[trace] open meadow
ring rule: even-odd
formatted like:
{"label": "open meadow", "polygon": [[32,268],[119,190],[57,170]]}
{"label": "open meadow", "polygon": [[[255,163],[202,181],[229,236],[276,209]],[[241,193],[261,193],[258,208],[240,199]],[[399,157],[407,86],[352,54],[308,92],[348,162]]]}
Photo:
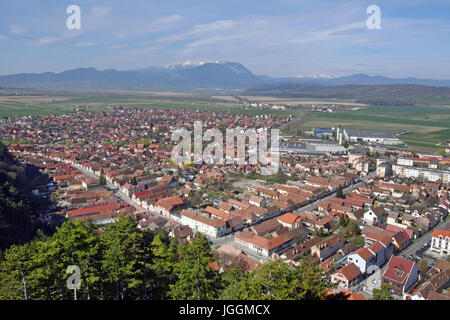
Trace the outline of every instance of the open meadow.
{"label": "open meadow", "polygon": [[358,129],[375,129],[388,131],[394,134],[406,131],[411,132],[397,136],[417,151],[432,151],[443,147],[437,144],[442,141],[450,139],[450,107],[439,107],[419,106],[415,107],[407,106],[402,107],[392,106],[370,106],[359,110],[334,113],[311,113],[307,120],[300,123],[299,127],[303,129],[334,127],[339,123],[343,128]]}

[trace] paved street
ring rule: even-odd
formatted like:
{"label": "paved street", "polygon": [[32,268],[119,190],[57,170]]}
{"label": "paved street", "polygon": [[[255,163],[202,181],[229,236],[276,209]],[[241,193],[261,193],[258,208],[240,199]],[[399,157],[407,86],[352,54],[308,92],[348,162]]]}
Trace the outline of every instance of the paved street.
{"label": "paved street", "polygon": [[[414,256],[417,250],[419,250],[424,243],[431,243],[431,237],[433,230],[429,230],[426,234],[422,235],[419,239],[414,242],[409,246],[402,251],[398,254],[407,257],[410,255]],[[449,221],[449,217],[447,217],[447,219],[442,222],[441,222],[433,229],[443,230],[445,224]],[[423,254],[423,258],[427,260],[428,264],[430,264],[434,259]]]}

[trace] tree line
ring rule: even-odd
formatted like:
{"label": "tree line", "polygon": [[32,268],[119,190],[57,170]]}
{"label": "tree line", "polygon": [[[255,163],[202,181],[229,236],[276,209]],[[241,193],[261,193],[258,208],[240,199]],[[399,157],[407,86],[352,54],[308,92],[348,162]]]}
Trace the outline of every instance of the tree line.
{"label": "tree line", "polygon": [[214,260],[213,252],[206,237],[198,233],[193,240],[185,244],[180,244],[176,238],[170,237],[165,230],[159,229],[154,231],[138,229],[135,221],[128,217],[122,217],[116,222],[100,227],[89,221],[67,221],[51,236],[41,233],[32,241],[22,245],[14,245],[0,253],[0,299],[22,299],[55,300],[74,299],[74,292],[67,288],[66,281],[70,275],[66,272],[68,265],[77,265],[80,269],[80,287],[77,291],[77,299],[96,300],[148,300],[185,299],[189,300],[230,299],[248,300],[257,299],[281,299],[285,300],[345,298],[339,295],[327,296],[327,292],[334,286],[326,280],[324,272],[315,264],[311,264],[305,261],[296,266],[290,266],[281,260],[264,263],[252,272],[245,272],[238,268],[234,268],[222,274],[213,269],[209,264]]}

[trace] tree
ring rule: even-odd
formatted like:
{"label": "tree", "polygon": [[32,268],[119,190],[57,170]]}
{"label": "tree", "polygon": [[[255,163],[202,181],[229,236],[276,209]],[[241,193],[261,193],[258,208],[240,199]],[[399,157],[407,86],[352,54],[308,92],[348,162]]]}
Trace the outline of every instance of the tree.
{"label": "tree", "polygon": [[32,258],[35,254],[36,248],[34,241],[23,245],[13,245],[3,253],[0,262],[0,299],[28,300],[33,297],[34,293],[32,289],[34,287],[33,282],[34,282],[30,275],[35,266]]}
{"label": "tree", "polygon": [[104,174],[104,170],[102,168],[101,171],[99,181],[100,185],[105,186],[106,186],[107,183],[106,178]]}
{"label": "tree", "polygon": [[307,261],[301,261],[299,265],[291,266],[286,263],[282,259],[265,263],[249,274],[243,274],[236,270],[229,276],[223,279],[226,286],[221,296],[226,299],[232,299],[247,300],[251,299],[262,300],[318,300],[324,298],[328,290],[334,286],[326,282],[326,278],[324,272],[315,264],[308,263]]}
{"label": "tree", "polygon": [[442,156],[445,157],[446,155],[446,150],[444,149],[439,149],[437,152],[437,154]]}
{"label": "tree", "polygon": [[57,231],[54,236],[56,248],[55,249],[62,264],[56,267],[62,273],[59,277],[59,279],[67,277],[66,270],[69,265],[76,265],[80,267],[81,273],[81,288],[78,294],[79,298],[84,296],[87,300],[91,300],[94,288],[99,284],[100,278],[100,265],[98,261],[100,260],[99,241],[95,234],[96,226],[90,221],[84,222],[79,220],[75,221],[68,220]]}
{"label": "tree", "polygon": [[142,242],[142,233],[137,229],[136,224],[130,217],[121,217],[117,222],[110,225],[103,231],[100,237],[101,250],[103,255],[101,263],[101,267],[104,274],[105,280],[113,284],[115,288],[115,298],[118,300],[124,300],[129,292],[134,290],[134,294],[142,284],[142,271],[140,264],[139,258],[142,254],[142,248],[140,245]]}
{"label": "tree", "polygon": [[174,272],[178,279],[175,284],[170,285],[169,297],[176,300],[206,300],[218,298],[221,286],[219,277],[216,271],[211,268],[208,264],[212,261],[212,251],[208,244],[208,240],[201,234],[197,233],[194,241],[181,247],[180,254],[180,261],[174,265]]}
{"label": "tree", "polygon": [[424,276],[425,274],[428,270],[428,264],[426,260],[424,259],[419,262],[419,272],[421,276]]}
{"label": "tree", "polygon": [[346,227],[348,224],[350,220],[349,219],[346,214],[343,214],[339,221],[339,225],[342,227]]}
{"label": "tree", "polygon": [[353,236],[358,235],[362,232],[361,231],[357,223],[351,220],[348,223],[347,228],[346,226],[346,231],[349,235]]}
{"label": "tree", "polygon": [[155,280],[153,288],[153,298],[163,300],[167,298],[167,294],[171,285],[174,285],[176,281],[176,277],[174,273],[174,267],[178,260],[178,243],[176,238],[169,238],[162,229],[158,234],[155,235],[151,244],[151,251],[153,255],[153,262],[151,269],[155,277]]}
{"label": "tree", "polygon": [[345,198],[345,194],[344,196],[342,188],[341,186],[338,186],[336,193],[336,197],[338,198],[342,198],[341,199]]}
{"label": "tree", "polygon": [[372,300],[395,300],[393,296],[391,291],[392,287],[386,284],[382,284],[381,287],[382,288],[374,288],[372,291],[373,296]]}

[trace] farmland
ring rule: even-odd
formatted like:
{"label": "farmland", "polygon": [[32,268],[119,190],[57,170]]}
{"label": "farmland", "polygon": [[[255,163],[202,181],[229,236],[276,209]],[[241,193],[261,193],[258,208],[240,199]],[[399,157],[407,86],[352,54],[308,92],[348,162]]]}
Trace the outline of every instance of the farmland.
{"label": "farmland", "polygon": [[307,120],[302,122],[299,126],[302,129],[309,129],[327,127],[334,127],[338,124],[341,124],[343,128],[360,129],[373,129],[384,130],[395,134],[404,131],[408,131],[412,132],[398,136],[415,150],[431,151],[441,148],[437,145],[440,141],[450,139],[450,107],[433,107],[423,106],[413,107],[411,106],[405,107],[372,106],[355,111],[336,113],[311,113]]}
{"label": "farmland", "polygon": [[318,104],[327,102],[316,100],[312,101],[287,99],[277,99],[269,97],[246,97],[251,101],[257,101],[271,103],[298,103],[299,107],[282,110],[269,110],[243,109],[241,104],[232,96],[211,95],[184,92],[118,91],[107,91],[103,92],[85,91],[86,92],[24,93],[20,95],[3,93],[0,97],[0,118],[12,116],[17,117],[29,115],[43,115],[75,112],[74,106],[79,105],[88,106],[89,111],[103,110],[107,112],[111,106],[120,105],[137,106],[146,108],[165,109],[190,109],[252,115],[267,114],[276,114],[282,117],[286,117],[290,115],[297,117],[302,114],[301,121],[292,124],[293,128],[304,129],[334,127],[339,123],[344,128],[385,130],[395,134],[404,131],[411,132],[398,137],[416,150],[433,151],[440,149],[439,142],[450,139],[450,106],[370,106],[358,105],[359,110],[330,113],[308,113],[306,106],[300,106],[305,103],[311,103]]}

